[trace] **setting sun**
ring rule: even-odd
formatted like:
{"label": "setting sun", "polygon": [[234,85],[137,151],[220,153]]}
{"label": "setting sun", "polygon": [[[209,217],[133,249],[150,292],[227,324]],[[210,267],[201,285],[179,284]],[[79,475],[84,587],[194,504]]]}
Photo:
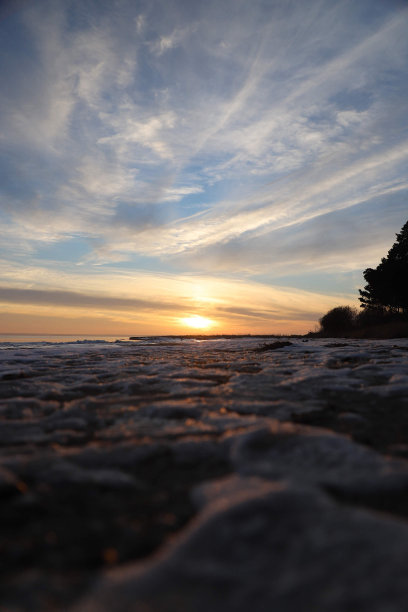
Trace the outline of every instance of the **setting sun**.
{"label": "setting sun", "polygon": [[197,329],[208,329],[214,325],[214,321],[206,318],[199,315],[193,315],[193,316],[182,318],[180,319],[180,323],[187,326]]}

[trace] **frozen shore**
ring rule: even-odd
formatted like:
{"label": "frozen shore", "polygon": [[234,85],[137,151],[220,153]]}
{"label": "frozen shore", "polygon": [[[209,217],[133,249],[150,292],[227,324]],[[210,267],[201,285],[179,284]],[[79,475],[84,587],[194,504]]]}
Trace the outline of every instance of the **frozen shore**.
{"label": "frozen shore", "polygon": [[176,612],[275,610],[282,612],[316,611],[404,612],[408,598],[406,571],[408,551],[408,340],[370,340],[290,339],[285,345],[257,351],[265,342],[258,337],[199,341],[188,339],[142,339],[137,342],[0,344],[0,466],[2,581],[0,601],[5,610],[46,612],[50,610]]}

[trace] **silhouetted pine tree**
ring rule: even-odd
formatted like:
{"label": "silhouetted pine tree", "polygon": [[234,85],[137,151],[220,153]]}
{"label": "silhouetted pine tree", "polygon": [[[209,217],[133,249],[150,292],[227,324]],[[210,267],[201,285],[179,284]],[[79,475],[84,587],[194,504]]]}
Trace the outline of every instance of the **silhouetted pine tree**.
{"label": "silhouetted pine tree", "polygon": [[375,269],[369,268],[365,270],[363,274],[367,284],[363,290],[359,290],[360,296],[361,306],[367,309],[375,308],[376,309],[382,308],[386,311],[391,312],[401,312],[408,313],[408,221],[397,235],[397,240],[389,251],[387,257],[382,259],[380,264]]}

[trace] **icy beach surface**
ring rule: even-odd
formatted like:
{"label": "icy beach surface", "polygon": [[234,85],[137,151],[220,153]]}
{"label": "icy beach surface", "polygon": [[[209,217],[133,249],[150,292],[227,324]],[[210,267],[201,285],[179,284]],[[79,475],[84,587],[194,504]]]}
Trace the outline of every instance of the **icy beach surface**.
{"label": "icy beach surface", "polygon": [[277,343],[253,338],[207,340],[147,338],[134,341],[0,343],[0,469],[2,573],[1,601],[7,610],[146,611],[239,611],[273,609],[291,612],[305,610],[403,612],[408,596],[406,569],[408,554],[408,340],[306,340],[291,338]]}

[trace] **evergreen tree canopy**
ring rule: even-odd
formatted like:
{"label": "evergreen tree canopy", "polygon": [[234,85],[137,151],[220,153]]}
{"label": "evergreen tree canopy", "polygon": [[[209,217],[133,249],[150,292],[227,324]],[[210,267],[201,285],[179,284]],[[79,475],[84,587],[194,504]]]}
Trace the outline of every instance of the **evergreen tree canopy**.
{"label": "evergreen tree canopy", "polygon": [[367,284],[363,290],[359,290],[360,296],[361,306],[369,309],[373,308],[377,309],[380,308],[392,312],[408,312],[408,221],[397,235],[397,240],[389,251],[387,257],[382,259],[380,264],[375,269],[367,268],[363,274]]}

